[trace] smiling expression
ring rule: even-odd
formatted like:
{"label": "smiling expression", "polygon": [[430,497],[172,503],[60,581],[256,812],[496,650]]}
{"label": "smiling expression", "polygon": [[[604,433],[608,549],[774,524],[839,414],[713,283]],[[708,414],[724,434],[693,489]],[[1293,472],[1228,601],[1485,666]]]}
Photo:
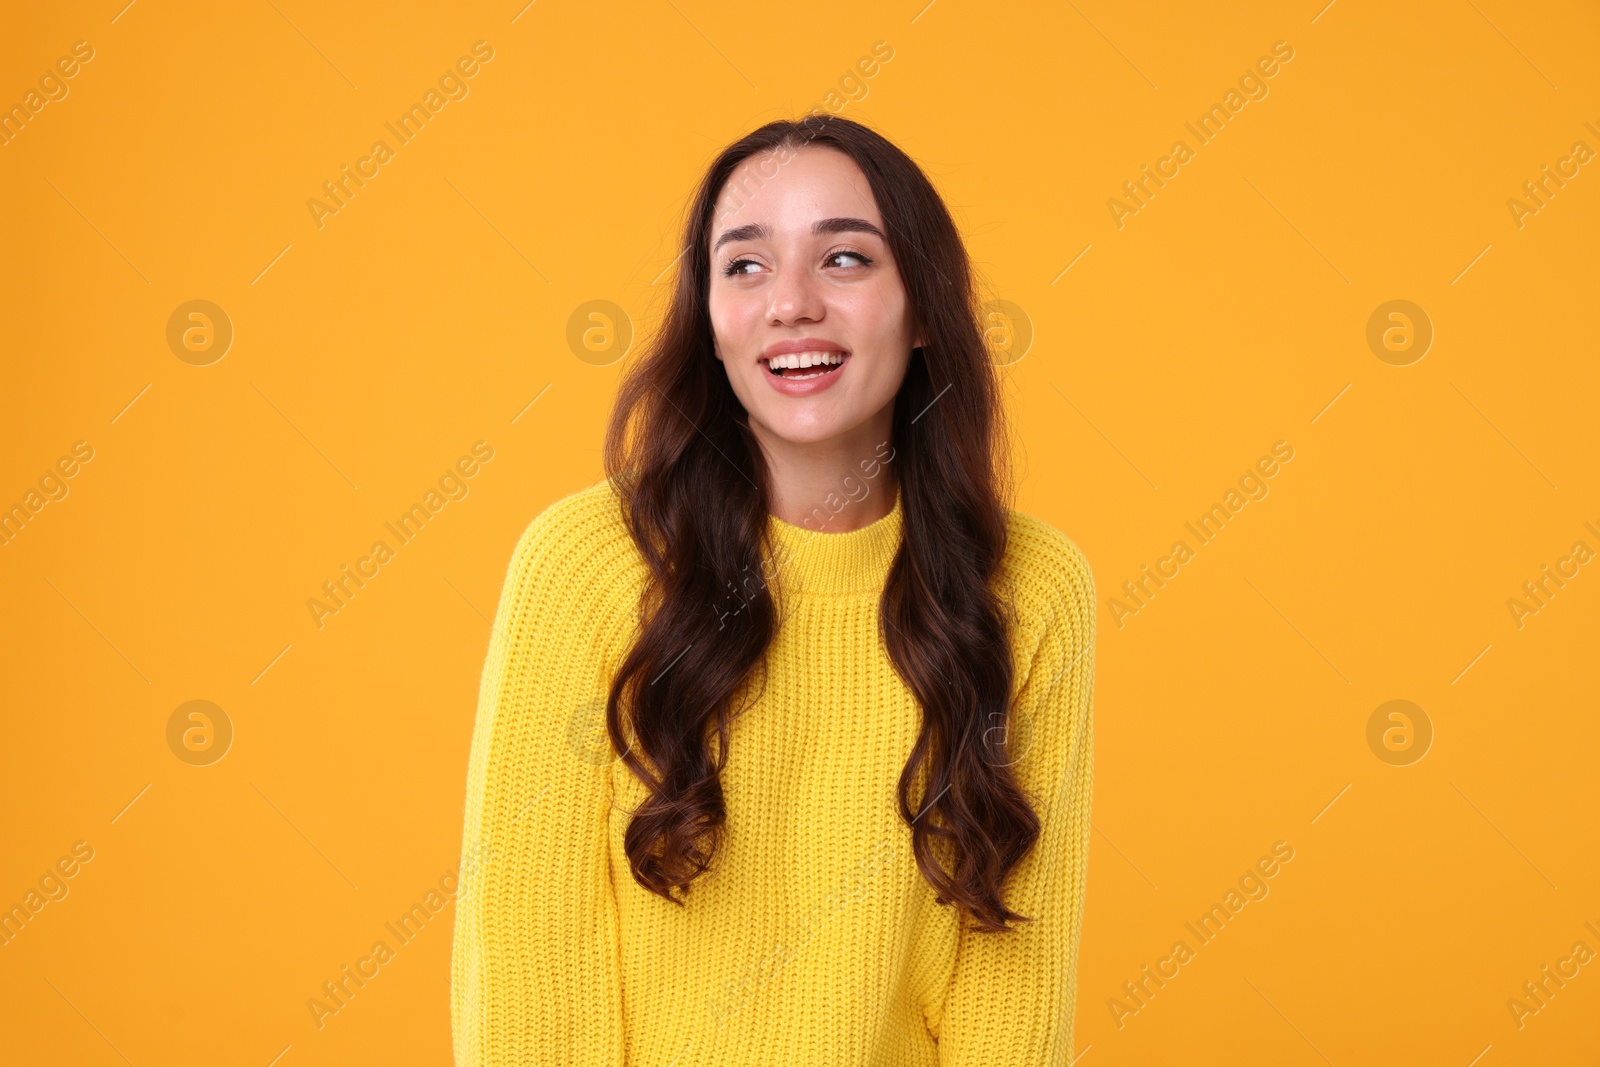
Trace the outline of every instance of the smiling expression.
{"label": "smiling expression", "polygon": [[865,427],[886,434],[891,407],[916,343],[907,295],[886,238],[885,225],[866,177],[852,158],[830,147],[808,146],[793,152],[785,164],[764,154],[750,157],[735,170],[719,196],[712,233],[709,309],[717,354],[756,434],[796,444],[822,443]]}

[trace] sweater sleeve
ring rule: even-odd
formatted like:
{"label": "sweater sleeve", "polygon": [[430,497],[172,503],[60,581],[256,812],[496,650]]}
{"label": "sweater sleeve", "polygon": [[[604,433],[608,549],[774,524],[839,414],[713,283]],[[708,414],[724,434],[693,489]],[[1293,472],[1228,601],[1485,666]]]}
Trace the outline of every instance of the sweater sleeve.
{"label": "sweater sleeve", "polygon": [[1036,921],[1011,924],[1016,932],[993,934],[960,930],[954,969],[937,1033],[940,1067],[1066,1067],[1073,1059],[1077,959],[1086,884],[1092,780],[1092,702],[1095,628],[1093,576],[1083,555],[1066,536],[1049,528],[1030,556],[1028,569],[1018,578],[1019,632],[1038,642],[1016,700],[1010,730],[1020,733],[1014,769],[1041,820],[1041,836],[1005,882],[1004,899],[1011,909]]}
{"label": "sweater sleeve", "polygon": [[604,603],[616,601],[608,579],[596,574],[595,557],[604,554],[581,524],[561,523],[562,507],[554,504],[528,526],[513,554],[496,613],[481,681],[470,753],[452,961],[452,1027],[456,1067],[499,1067],[512,1064],[623,1067],[625,1052],[617,915],[607,853],[610,745],[598,756],[592,731],[609,682],[603,660]]}

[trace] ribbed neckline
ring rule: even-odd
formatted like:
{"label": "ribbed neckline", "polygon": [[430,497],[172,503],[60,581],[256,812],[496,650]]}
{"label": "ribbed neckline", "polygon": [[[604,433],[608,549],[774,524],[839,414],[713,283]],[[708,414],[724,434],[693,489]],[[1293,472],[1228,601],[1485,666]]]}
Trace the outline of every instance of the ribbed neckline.
{"label": "ribbed neckline", "polygon": [[897,482],[894,505],[884,516],[857,530],[841,532],[820,531],[793,524],[769,514],[769,529],[778,564],[776,576],[772,580],[783,589],[826,594],[880,592],[902,540],[903,518],[901,493]]}

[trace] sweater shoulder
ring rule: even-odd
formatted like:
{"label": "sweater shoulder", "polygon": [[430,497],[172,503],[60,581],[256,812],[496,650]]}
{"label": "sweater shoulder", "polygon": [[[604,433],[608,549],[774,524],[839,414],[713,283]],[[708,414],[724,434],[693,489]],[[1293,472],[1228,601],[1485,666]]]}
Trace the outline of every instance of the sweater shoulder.
{"label": "sweater shoulder", "polygon": [[1009,514],[1007,545],[998,588],[1012,613],[1013,653],[1019,686],[1041,670],[1044,678],[1057,678],[1071,665],[1092,661],[1096,632],[1094,576],[1085,555],[1073,539],[1046,520],[1013,510]]}
{"label": "sweater shoulder", "polygon": [[602,596],[614,591],[619,597],[634,587],[644,568],[623,517],[621,497],[611,480],[604,479],[550,503],[525,526],[513,554],[512,571],[533,579],[545,594],[561,598]]}
{"label": "sweater shoulder", "polygon": [[1007,546],[1002,566],[1003,579],[1013,592],[1020,606],[1034,610],[1075,611],[1087,610],[1092,623],[1096,593],[1093,572],[1084,553],[1072,538],[1047,521],[1013,509],[1009,512]]}

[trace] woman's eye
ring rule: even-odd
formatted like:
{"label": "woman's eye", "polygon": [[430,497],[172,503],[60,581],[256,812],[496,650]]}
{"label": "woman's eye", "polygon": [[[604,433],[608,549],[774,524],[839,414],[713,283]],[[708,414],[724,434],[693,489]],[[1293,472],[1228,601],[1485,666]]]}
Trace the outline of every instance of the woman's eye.
{"label": "woman's eye", "polygon": [[[838,265],[847,269],[856,269],[869,265],[873,262],[871,258],[862,253],[846,250],[840,250],[829,255],[824,261],[824,266]],[[721,273],[726,277],[748,276],[756,272],[753,268],[759,268],[760,264],[756,261],[745,258],[738,258],[724,265]]]}

